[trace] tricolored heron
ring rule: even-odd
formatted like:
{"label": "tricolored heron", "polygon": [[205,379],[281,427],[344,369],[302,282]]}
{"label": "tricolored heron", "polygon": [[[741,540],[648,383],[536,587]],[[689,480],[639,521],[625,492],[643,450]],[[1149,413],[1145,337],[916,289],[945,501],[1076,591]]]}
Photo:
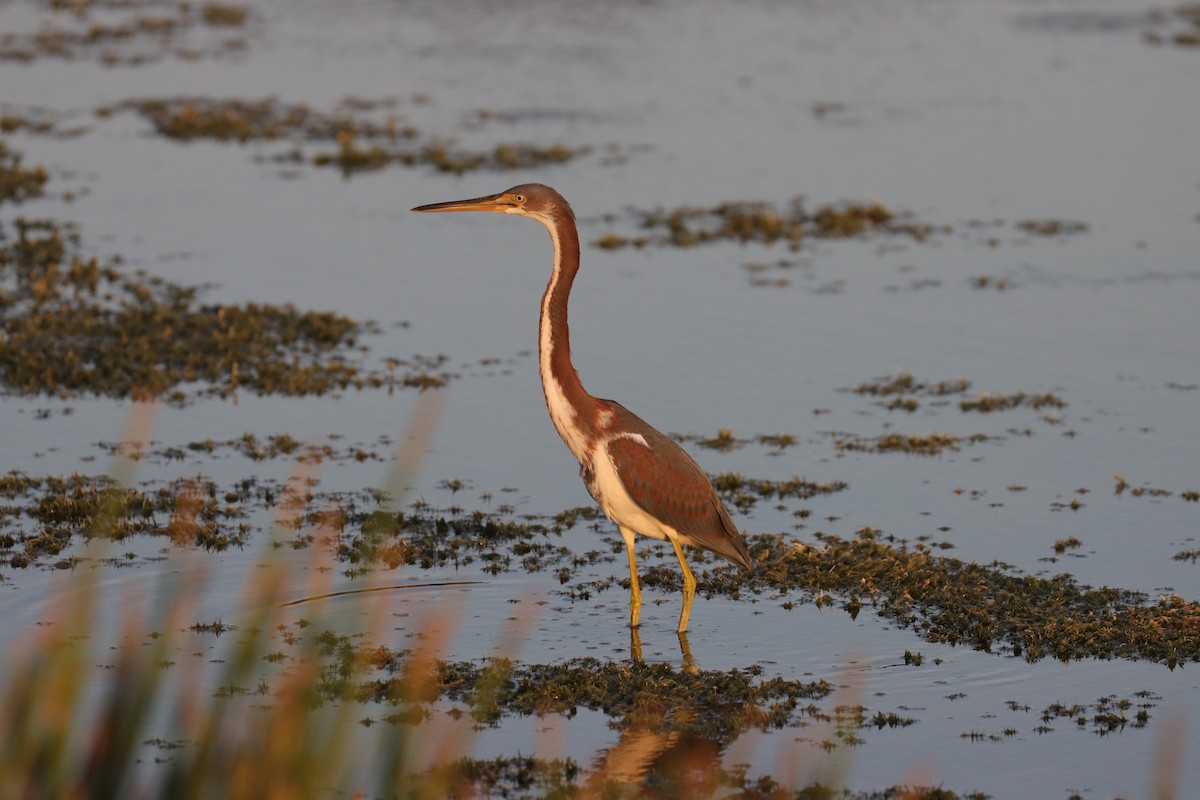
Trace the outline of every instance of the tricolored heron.
{"label": "tricolored heron", "polygon": [[630,625],[638,627],[641,599],[634,544],[636,533],[671,542],[683,573],[683,604],[677,632],[685,633],[697,583],[686,561],[682,544],[705,548],[748,569],[752,564],[746,544],[703,470],[679,445],[615,401],[593,397],[585,390],[570,359],[568,323],[568,299],[580,262],[580,246],[573,210],[556,190],[541,184],[523,184],[491,196],[419,206],[412,211],[425,212],[489,211],[533,218],[548,228],[554,250],[553,271],[542,299],[539,330],[540,373],[547,407],[556,429],[578,461],[585,486],[609,519],[617,524],[627,546],[631,582]]}

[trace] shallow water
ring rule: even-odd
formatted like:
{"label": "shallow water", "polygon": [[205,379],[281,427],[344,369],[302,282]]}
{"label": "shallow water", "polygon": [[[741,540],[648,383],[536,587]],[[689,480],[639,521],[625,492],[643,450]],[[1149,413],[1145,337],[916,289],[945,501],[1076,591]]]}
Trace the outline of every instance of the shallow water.
{"label": "shallow water", "polygon": [[[627,210],[744,200],[879,201],[954,231],[927,240],[821,241],[794,255],[782,247],[731,244],[609,252],[585,246],[572,309],[573,358],[590,392],[618,399],[664,431],[707,436],[726,426],[739,436],[794,433],[799,443],[777,455],[754,444],[724,454],[690,447],[707,471],[849,483],[848,491],[807,501],[807,521],[762,502],[737,522],[751,531],[851,533],[863,526],[953,543],[950,556],[1196,600],[1200,565],[1171,556],[1198,546],[1200,506],[1179,496],[1199,489],[1197,416],[1200,186],[1194,158],[1200,51],[1144,42],[1151,3],[902,2],[544,3],[481,11],[475,3],[262,1],[241,55],[103,68],[92,60],[0,63],[3,110],[47,108],[91,129],[77,138],[6,136],[26,162],[51,168],[51,197],[0,213],[78,220],[88,248],[182,283],[213,283],[212,302],[289,302],[379,321],[384,331],[365,340],[377,354],[447,353],[454,372],[437,435],[411,493],[437,506],[511,502],[519,513],[544,515],[591,502],[545,415],[535,359],[537,302],[549,269],[549,241],[539,226],[507,219],[410,215],[415,204],[487,194],[530,179],[555,185],[575,206],[585,244],[611,231],[637,233]],[[871,709],[909,708],[915,726],[872,732],[851,752],[850,787],[875,790],[917,776],[957,791],[979,790],[997,797],[1137,796],[1149,793],[1154,753],[1178,718],[1188,739],[1178,785],[1200,787],[1200,699],[1195,669],[1129,662],[1037,662],[930,644],[865,612],[853,621],[842,610],[698,597],[692,618],[691,650],[705,670],[764,665],[769,675],[825,677],[862,694]],[[561,166],[456,177],[400,166],[343,180],[334,170],[255,163],[286,145],[168,142],[130,112],[95,120],[90,110],[133,97],[191,95],[280,99],[326,109],[347,96],[398,96],[403,120],[475,147],[507,140],[594,146],[592,153]],[[452,594],[463,615],[447,658],[478,659],[492,651],[498,626],[513,608],[538,610],[521,659],[628,658],[625,597],[618,588],[575,603],[556,594],[553,576],[410,570],[395,582],[482,579],[477,586],[397,592],[393,645]],[[209,400],[159,413],[153,438],[164,444],[284,432],[303,440],[400,438],[416,396],[375,391],[334,398]],[[118,441],[130,405],[113,400],[0,397],[1,469],[40,474],[105,471],[108,461],[96,443]],[[924,403],[917,412],[887,411],[848,389],[904,369],[923,381],[969,379],[971,392],[1053,392],[1068,403],[1049,422],[1028,408],[982,415]],[[108,573],[97,642],[116,634],[122,592],[203,561],[214,578],[203,614],[221,616],[260,554],[256,544],[218,556],[165,549],[166,559]],[[1068,722],[1036,734],[1040,708],[1144,691],[1160,696],[1148,727],[1102,737]],[[477,739],[480,756],[533,750],[539,725],[561,725],[563,752],[586,761],[616,736],[592,713],[565,722],[519,719]],[[72,575],[5,568],[0,636],[6,652],[45,617],[44,601]],[[876,436],[890,429],[992,437],[937,457],[837,451],[834,432]],[[810,731],[784,730],[725,755],[770,773],[796,737],[806,780],[826,759]],[[648,593],[642,636],[646,658],[678,663],[677,598]],[[202,458],[145,468],[159,478],[198,472],[229,482],[252,474],[284,480],[291,463]],[[327,465],[321,487],[346,491],[383,483],[385,464]],[[0,30],[32,31],[50,15],[36,3],[0,3]],[[1086,232],[1052,238],[1021,233],[1019,220],[1082,220]],[[1133,485],[1171,489],[1171,497],[1114,495],[1115,473]],[[746,263],[795,262],[763,273],[788,285],[754,286]],[[565,540],[580,552],[598,546],[580,525]],[[1083,545],[1051,562],[1054,542],[1072,535]],[[963,735],[1018,730],[996,743]],[[904,650],[924,653],[923,667],[903,666]],[[594,567],[598,579],[624,571],[620,562]],[[165,546],[157,541],[128,546],[150,556]],[[466,483],[457,496],[438,486],[449,478]],[[483,109],[497,120],[464,125]],[[625,158],[604,163],[608,145]]]}

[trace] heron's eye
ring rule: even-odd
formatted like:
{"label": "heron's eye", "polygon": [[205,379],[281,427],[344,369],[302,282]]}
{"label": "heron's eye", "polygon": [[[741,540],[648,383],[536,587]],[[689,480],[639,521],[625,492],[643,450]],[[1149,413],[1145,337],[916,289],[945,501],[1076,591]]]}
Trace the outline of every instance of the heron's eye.
{"label": "heron's eye", "polygon": [[525,196],[522,194],[516,194],[514,200],[519,204],[523,204],[525,201]]}

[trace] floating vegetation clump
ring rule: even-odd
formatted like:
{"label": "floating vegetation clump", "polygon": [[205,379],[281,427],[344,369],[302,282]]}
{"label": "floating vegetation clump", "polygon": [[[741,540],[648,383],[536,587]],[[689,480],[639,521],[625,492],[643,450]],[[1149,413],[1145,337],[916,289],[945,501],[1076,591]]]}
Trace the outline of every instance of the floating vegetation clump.
{"label": "floating vegetation clump", "polygon": [[796,499],[805,500],[821,495],[830,495],[847,489],[849,485],[842,481],[816,483],[799,476],[794,476],[790,479],[779,481],[774,480],[749,478],[736,473],[727,472],[712,477],[713,485],[722,499],[736,506],[741,512],[746,513],[759,499],[774,500]]}
{"label": "floating vegetation clump", "polygon": [[1150,22],[1153,27],[1145,32],[1144,39],[1147,43],[1154,45],[1173,45],[1186,48],[1200,48],[1200,3],[1193,2],[1179,5],[1167,10],[1153,10],[1149,16]]}
{"label": "floating vegetation clump", "polygon": [[0,227],[0,386],[13,393],[67,397],[85,394],[134,399],[162,398],[180,404],[197,395],[233,396],[238,390],[257,394],[318,395],[349,389],[440,386],[448,376],[431,374],[428,367],[440,366],[440,359],[416,364],[409,372],[397,374],[395,367],[410,363],[393,359],[386,370],[369,370],[362,365],[358,338],[376,328],[332,312],[301,311],[287,304],[206,305],[199,302],[200,288],[180,286],[140,272],[129,274],[118,269],[116,261],[105,263],[81,255],[78,234],[72,226],[50,221],[17,219],[13,239]]}
{"label": "floating vegetation clump", "polygon": [[966,444],[972,444],[990,439],[986,434],[978,433],[961,436],[944,432],[936,432],[920,435],[908,435],[894,432],[875,437],[867,437],[839,432],[833,432],[834,444],[839,453],[850,451],[883,453],[898,452],[915,455],[937,455],[947,450],[956,451]]}
{"label": "floating vegetation clump", "polygon": [[972,412],[989,413],[1023,407],[1039,410],[1046,408],[1058,409],[1066,407],[1066,402],[1058,396],[1052,393],[1041,393],[1029,395],[1023,392],[1018,392],[1007,395],[998,393],[984,393],[973,399],[960,401],[959,406],[963,412]]}
{"label": "floating vegetation clump", "polygon": [[804,198],[795,198],[785,209],[763,202],[729,202],[706,208],[684,206],[669,210],[634,211],[639,227],[649,232],[629,237],[612,233],[592,243],[603,249],[615,249],[626,246],[662,246],[689,247],[721,241],[753,242],[770,245],[784,242],[793,250],[798,250],[807,238],[839,239],[878,235],[904,235],[921,242],[936,231],[935,226],[917,221],[911,214],[893,211],[877,201],[858,203],[824,204],[810,210]]}
{"label": "floating vegetation clump", "polygon": [[[130,100],[98,111],[103,117],[118,111],[133,110],[150,121],[159,135],[182,142],[201,140],[244,143],[285,139],[326,142],[357,138],[397,141],[416,138],[417,130],[401,124],[394,110],[401,104],[397,98],[371,100],[354,97],[345,98],[330,112],[318,111],[303,103],[290,104],[274,99],[215,98],[200,96],[184,96],[171,98],[149,98]],[[379,111],[388,112],[388,116],[380,120],[367,115]]]}
{"label": "floating vegetation clump", "polygon": [[[304,104],[287,104],[272,98],[253,100],[238,98],[176,97],[131,100],[100,112],[103,116],[118,110],[133,110],[150,121],[161,136],[180,141],[208,140],[239,143],[290,140],[294,147],[265,160],[281,163],[337,168],[346,177],[395,165],[407,167],[431,167],[439,171],[458,174],[479,170],[519,170],[564,163],[591,151],[588,146],[572,147],[564,144],[500,143],[489,148],[473,150],[423,136],[417,128],[401,120],[396,97],[377,100],[346,98],[330,112],[317,111]],[[322,148],[310,157],[298,148],[304,144]],[[378,119],[380,110],[388,114]]]}
{"label": "floating vegetation clump", "polygon": [[1144,690],[1135,693],[1133,697],[1103,696],[1094,703],[1080,703],[1066,704],[1057,702],[1045,707],[1040,716],[1042,724],[1035,729],[1041,735],[1053,730],[1052,723],[1061,720],[1072,721],[1079,730],[1090,728],[1095,735],[1104,736],[1111,735],[1127,728],[1138,729],[1145,728],[1151,718],[1150,711],[1162,697]]}
{"label": "floating vegetation clump", "polygon": [[[303,442],[285,433],[260,436],[248,432],[235,439],[221,440],[208,439],[193,441],[180,445],[160,445],[154,442],[147,448],[132,449],[117,443],[101,442],[96,446],[111,454],[121,454],[134,460],[155,463],[183,462],[190,457],[210,457],[225,451],[231,451],[256,461],[284,458],[303,463],[321,463],[383,461],[391,454],[389,450],[357,445],[337,446],[331,443]],[[377,444],[386,449],[391,443],[390,438],[383,436]]]}
{"label": "floating vegetation clump", "polygon": [[875,402],[886,409],[913,412],[922,407],[922,399],[932,399],[934,404],[945,405],[947,397],[962,396],[958,403],[960,410],[964,412],[989,413],[1024,408],[1040,411],[1045,409],[1058,410],[1066,407],[1067,403],[1062,397],[1050,392],[1033,393],[1021,392],[1006,393],[984,392],[972,398],[965,396],[972,384],[964,379],[933,381],[919,380],[905,370],[894,375],[876,378],[845,390],[864,396],[878,398]]}
{"label": "floating vegetation clump", "polygon": [[[386,492],[370,489],[348,492],[319,492],[307,483],[287,483],[251,477],[223,486],[201,475],[121,487],[105,476],[30,476],[16,471],[0,477],[0,564],[18,568],[42,565],[72,544],[76,537],[98,533],[118,539],[133,535],[169,536],[173,543],[219,550],[244,544],[248,537],[271,526],[267,513],[277,509],[279,530],[294,530],[293,548],[311,546],[317,532],[339,534],[330,544],[334,556],[347,564],[350,575],[359,575],[376,566],[395,568],[403,564],[431,569],[480,564],[483,572],[494,575],[519,569],[530,572],[565,568],[569,571],[613,557],[605,553],[575,554],[559,541],[563,526],[570,527],[580,517],[516,520],[506,513],[456,510],[436,511],[418,503],[408,512],[383,511],[382,506],[390,499]],[[243,442],[243,447],[268,450],[273,443]],[[274,439],[274,446],[287,447],[285,440]]]}
{"label": "floating vegetation clump", "polygon": [[[1165,498],[1176,494],[1173,490],[1144,484],[1137,486],[1133,486],[1118,472],[1114,477],[1115,482],[1114,493],[1118,497],[1123,496],[1127,491],[1133,497]],[[1200,491],[1193,490],[1181,491],[1179,496],[1187,502],[1200,502]]]}
{"label": "floating vegetation clump", "polygon": [[[1065,662],[1085,658],[1150,660],[1172,667],[1200,660],[1200,604],[1172,595],[1153,600],[1145,593],[1108,587],[1095,589],[1083,586],[1066,574],[1047,579],[1021,574],[1000,564],[984,565],[934,555],[924,548],[895,547],[877,530],[864,528],[851,540],[819,534],[823,547],[797,548],[779,537],[754,536],[750,552],[760,566],[753,583],[785,592],[800,590],[816,599],[828,592],[844,596],[848,607],[869,603],[879,615],[913,629],[929,641],[1009,653],[1033,662],[1049,656]],[[710,579],[719,586],[724,578],[715,572]]]}
{"label": "floating vegetation clump", "polygon": [[42,59],[73,61],[97,61],[107,67],[144,65],[169,57],[190,61],[202,58],[216,58],[244,51],[248,45],[242,30],[251,19],[249,7],[236,4],[212,3],[203,4],[143,2],[99,3],[88,0],[46,3],[54,14],[33,33],[7,32],[0,36],[0,60],[27,63]]}
{"label": "floating vegetation clump", "polygon": [[735,436],[731,428],[719,428],[715,436],[709,437],[693,435],[675,434],[671,436],[678,441],[691,443],[704,448],[724,452],[728,452],[751,443],[776,449],[771,455],[777,454],[787,448],[797,444],[797,440],[794,434],[760,434],[756,436],[745,438]]}
{"label": "floating vegetation clump", "polygon": [[992,289],[1002,292],[1016,287],[1016,283],[1012,279],[1005,277],[1000,277],[989,275],[978,275],[970,277],[969,286],[973,289],[979,290]]}
{"label": "floating vegetation clump", "polygon": [[244,544],[252,530],[244,520],[246,503],[269,500],[266,488],[248,480],[233,488],[219,490],[212,481],[198,477],[178,479],[162,485],[127,488],[104,476],[73,475],[62,477],[33,477],[16,471],[0,477],[0,557],[7,565],[18,568],[32,566],[56,556],[71,545],[76,536],[98,534],[118,541],[133,535],[167,535],[177,544],[197,545],[214,551]]}
{"label": "floating vegetation clump", "polygon": [[914,394],[934,396],[943,396],[965,392],[971,385],[969,381],[962,379],[935,382],[919,381],[910,373],[902,371],[893,376],[886,376],[862,383],[851,391],[861,395],[884,396],[903,394]]}
{"label": "floating vegetation clump", "polygon": [[0,139],[0,206],[6,202],[16,204],[41,196],[49,176],[43,167],[23,168],[21,164],[22,159],[20,154],[9,149],[4,141]]}
{"label": "floating vegetation clump", "polygon": [[1043,237],[1058,237],[1078,234],[1086,232],[1089,228],[1087,223],[1080,221],[1051,218],[1044,219],[1027,219],[1018,221],[1014,226],[1019,230],[1029,235]]}
{"label": "floating vegetation clump", "polygon": [[249,17],[249,10],[245,6],[219,3],[205,3],[201,8],[201,18],[206,25],[217,27],[239,27],[246,23]]}

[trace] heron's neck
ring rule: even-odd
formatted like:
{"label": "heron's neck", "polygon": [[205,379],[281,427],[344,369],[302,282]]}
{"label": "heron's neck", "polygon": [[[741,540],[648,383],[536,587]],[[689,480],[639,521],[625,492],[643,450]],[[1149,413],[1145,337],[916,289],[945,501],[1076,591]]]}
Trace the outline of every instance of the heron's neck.
{"label": "heron's neck", "polygon": [[595,428],[595,400],[585,390],[571,361],[568,322],[568,303],[570,291],[579,266],[580,245],[577,230],[572,220],[560,217],[544,222],[550,233],[554,249],[554,269],[542,299],[539,332],[539,358],[541,379],[548,409],[555,427],[571,451],[580,459],[590,448],[590,437]]}

